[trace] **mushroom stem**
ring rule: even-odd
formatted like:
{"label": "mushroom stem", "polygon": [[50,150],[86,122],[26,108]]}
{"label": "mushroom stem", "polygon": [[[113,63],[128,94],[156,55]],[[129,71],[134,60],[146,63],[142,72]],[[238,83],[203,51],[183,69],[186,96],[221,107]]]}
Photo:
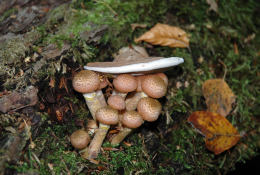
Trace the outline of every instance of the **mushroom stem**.
{"label": "mushroom stem", "polygon": [[[145,93],[141,91],[142,92],[135,92],[133,95],[126,99],[126,111],[135,111],[137,107],[137,105],[140,99],[146,97],[147,97],[147,93],[146,95]],[[111,143],[113,145],[117,145],[123,141],[134,129],[125,127],[123,129],[119,131],[119,133],[112,138]],[[121,121],[120,124],[121,126]]]}
{"label": "mushroom stem", "polygon": [[141,98],[146,97],[147,97],[147,93],[146,95],[145,93],[141,91],[142,92],[135,92],[133,95],[126,99],[126,109],[127,111],[131,111],[136,110],[137,106],[138,103]]}
{"label": "mushroom stem", "polygon": [[109,107],[105,107],[97,110],[96,114],[95,115],[98,122],[99,120],[99,127],[96,133],[89,146],[88,153],[85,154],[86,158],[90,160],[93,159],[97,158],[98,155],[100,151],[100,149],[108,131],[110,127],[110,125],[114,125],[118,123],[118,111]]}
{"label": "mushroom stem", "polygon": [[113,145],[117,145],[126,137],[133,131],[133,129],[140,127],[143,123],[143,120],[141,116],[135,111],[125,111],[122,116],[121,121],[124,126],[124,127],[117,135],[112,138],[111,143]]}
{"label": "mushroom stem", "polygon": [[127,93],[118,92],[117,90],[113,90],[112,93],[112,95],[118,95],[124,98],[127,96]]}
{"label": "mushroom stem", "polygon": [[97,110],[103,107],[107,106],[104,95],[103,94],[101,90],[97,90],[97,91],[91,93],[87,93],[83,94],[84,97],[87,105],[94,120],[96,121],[96,119],[95,114]]}
{"label": "mushroom stem", "polygon": [[126,137],[133,131],[133,129],[125,127],[117,134],[117,135],[112,138],[111,144],[113,145],[117,145],[121,143],[125,138]]}
{"label": "mushroom stem", "polygon": [[110,127],[110,125],[106,125],[106,124],[99,123],[99,128],[95,134],[95,135],[89,146],[87,156],[88,159],[93,159],[97,158],[98,155],[100,151],[100,149],[104,139],[105,139],[107,133]]}

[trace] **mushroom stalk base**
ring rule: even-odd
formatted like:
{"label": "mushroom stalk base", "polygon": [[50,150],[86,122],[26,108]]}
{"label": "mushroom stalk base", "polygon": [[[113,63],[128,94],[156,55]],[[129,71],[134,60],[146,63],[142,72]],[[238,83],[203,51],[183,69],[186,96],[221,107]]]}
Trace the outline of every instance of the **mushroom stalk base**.
{"label": "mushroom stalk base", "polygon": [[122,128],[124,129],[120,131],[116,136],[112,138],[111,144],[113,145],[117,145],[123,141],[125,137],[129,135],[133,130],[134,129],[126,128]]}
{"label": "mushroom stalk base", "polygon": [[102,145],[103,141],[105,138],[110,127],[111,126],[107,125],[100,123],[99,126],[99,128],[95,134],[95,135],[89,146],[88,150],[88,154],[87,158],[89,159],[93,159],[97,158],[98,155],[100,151],[100,149]]}
{"label": "mushroom stalk base", "polygon": [[95,114],[97,110],[101,108],[106,106],[106,102],[103,94],[101,90],[99,90],[91,93],[87,93],[83,94],[84,97],[87,105],[94,120],[96,121]]}

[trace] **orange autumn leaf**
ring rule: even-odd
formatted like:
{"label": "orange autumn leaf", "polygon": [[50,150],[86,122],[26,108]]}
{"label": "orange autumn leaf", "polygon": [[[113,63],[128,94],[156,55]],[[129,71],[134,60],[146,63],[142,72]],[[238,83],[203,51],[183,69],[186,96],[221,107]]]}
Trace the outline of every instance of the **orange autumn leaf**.
{"label": "orange autumn leaf", "polygon": [[204,82],[202,88],[204,98],[205,97],[208,110],[208,111],[215,112],[225,117],[229,114],[232,109],[232,104],[235,102],[236,98],[232,91],[229,87],[227,83],[222,79],[211,79]]}
{"label": "orange autumn leaf", "polygon": [[189,116],[188,121],[205,136],[205,141],[207,149],[214,152],[216,155],[221,153],[226,150],[230,149],[233,146],[239,141],[240,137],[239,133],[238,132],[226,118],[218,114],[213,112],[203,111],[197,111],[195,112],[194,112]]}
{"label": "orange autumn leaf", "polygon": [[148,42],[154,45],[168,46],[171,47],[178,47],[182,48],[189,47],[189,39],[187,36],[186,32],[178,27],[171,26],[164,24],[157,23],[153,28],[152,28],[141,36],[139,38],[135,39],[135,42],[139,42],[144,41]]}

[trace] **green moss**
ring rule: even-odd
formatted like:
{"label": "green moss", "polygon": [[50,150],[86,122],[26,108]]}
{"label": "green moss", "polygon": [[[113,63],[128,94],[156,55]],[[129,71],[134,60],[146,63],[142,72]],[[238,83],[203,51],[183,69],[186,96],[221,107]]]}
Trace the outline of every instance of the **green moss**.
{"label": "green moss", "polygon": [[[146,153],[145,149],[142,144],[142,140],[135,134],[134,133],[131,140],[135,140],[134,141],[133,145],[129,147],[129,146],[124,145],[122,146],[120,151],[105,151],[104,154],[99,156],[99,160],[101,161],[101,166],[105,166],[105,170],[97,173],[98,174],[124,174],[128,175],[136,173],[144,174],[148,174],[151,173],[151,163],[150,156]],[[103,146],[105,147],[112,148],[110,144],[106,142]]]}
{"label": "green moss", "polygon": [[13,14],[17,12],[17,9],[16,8],[12,8],[10,9],[5,11],[0,17],[0,22],[3,22],[6,18],[11,16]]}
{"label": "green moss", "polygon": [[[51,173],[47,163],[54,165],[54,173],[66,173],[66,167],[72,174],[78,172],[77,168],[85,173],[102,174],[115,174],[121,172],[128,174],[212,174],[217,173],[224,174],[234,168],[236,162],[244,162],[258,154],[260,134],[259,123],[255,118],[259,113],[259,75],[259,49],[260,39],[259,31],[260,21],[256,17],[259,4],[254,1],[240,2],[234,0],[228,1],[218,1],[218,13],[208,11],[209,5],[203,0],[191,2],[175,0],[171,1],[157,1],[153,0],[137,1],[132,0],[126,1],[113,0],[103,1],[86,1],[80,0],[58,8],[51,12],[52,19],[48,20],[48,25],[37,28],[44,37],[39,45],[44,45],[50,43],[55,43],[62,46],[63,42],[71,43],[72,47],[68,55],[72,57],[81,65],[95,59],[101,60],[109,60],[112,54],[122,47],[132,43],[134,38],[138,36],[158,22],[179,26],[186,30],[190,37],[190,49],[179,49],[158,46],[148,49],[148,52],[158,56],[178,56],[184,58],[185,63],[168,72],[170,83],[169,92],[164,105],[173,121],[169,128],[160,128],[160,130],[167,130],[168,134],[159,139],[159,147],[156,156],[147,154],[144,143],[135,133],[127,138],[133,143],[130,148],[121,143],[121,149],[117,151],[105,151],[99,156],[100,165],[94,165],[82,159],[71,147],[67,138],[77,127],[70,123],[48,125],[41,136],[35,140],[37,146],[41,147],[40,152],[46,153],[41,156],[40,174]],[[225,79],[237,97],[237,101],[233,111],[227,118],[239,131],[243,136],[237,145],[229,150],[217,156],[206,149],[203,138],[186,120],[191,112],[199,110],[206,110],[205,101],[202,96],[201,87],[205,80],[213,78],[223,78],[226,66],[227,72]],[[80,35],[83,31],[92,32],[105,25],[107,26],[100,41],[87,43]],[[131,23],[140,23],[149,25],[146,29],[131,30]],[[78,118],[83,118],[87,115],[88,111],[80,107],[76,114]],[[176,88],[176,82],[188,83],[187,87]],[[30,162],[26,162],[20,167],[27,169],[32,168]],[[234,52],[234,43],[238,46],[239,54]],[[192,29],[188,28],[192,23],[196,27]],[[152,130],[155,134],[162,135],[156,130]],[[246,42],[250,35],[253,39]],[[203,62],[198,61],[199,57],[203,58]],[[50,137],[54,133],[58,138]],[[108,143],[103,147],[111,147]],[[77,100],[71,99],[76,104]]]}

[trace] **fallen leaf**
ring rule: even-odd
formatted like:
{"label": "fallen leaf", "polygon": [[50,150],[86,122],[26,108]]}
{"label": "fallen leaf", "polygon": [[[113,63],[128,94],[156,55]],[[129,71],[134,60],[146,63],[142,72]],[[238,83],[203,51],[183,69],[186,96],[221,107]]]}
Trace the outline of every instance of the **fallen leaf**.
{"label": "fallen leaf", "polygon": [[49,82],[49,86],[52,88],[56,87],[55,86],[55,78],[51,77]]}
{"label": "fallen leaf", "polygon": [[67,81],[63,75],[60,80],[59,87],[60,88],[58,89],[65,88],[66,92],[69,93],[69,91],[67,85]]}
{"label": "fallen leaf", "polygon": [[44,50],[41,50],[41,55],[46,59],[52,59],[59,56],[64,52],[70,49],[70,45],[66,43],[63,43],[63,44],[62,48],[58,48],[58,46],[54,44],[50,44],[47,46],[42,49]]}
{"label": "fallen leaf", "polygon": [[215,0],[206,0],[207,4],[210,5],[209,9],[207,10],[211,11],[211,10],[217,13],[218,11],[218,6]]}
{"label": "fallen leaf", "polygon": [[208,110],[208,111],[215,112],[225,117],[229,114],[232,109],[232,104],[235,102],[236,98],[236,97],[232,91],[229,87],[227,83],[222,79],[212,79],[205,81],[203,84],[202,91],[203,89],[203,96],[205,97]]}
{"label": "fallen leaf", "polygon": [[135,42],[145,41],[150,43],[154,45],[168,46],[171,47],[178,47],[182,48],[189,47],[189,39],[187,36],[186,32],[178,27],[166,25],[167,24],[162,24],[158,23],[152,28],[141,36],[139,38],[135,39]]}
{"label": "fallen leaf", "polygon": [[224,151],[229,149],[235,145],[236,145],[240,138],[240,136],[238,132],[226,118],[218,114],[213,112],[203,111],[198,111],[194,112],[189,116],[188,121],[192,123],[193,126],[201,132],[205,137],[205,141],[207,149],[214,152],[216,155],[221,153]]}

